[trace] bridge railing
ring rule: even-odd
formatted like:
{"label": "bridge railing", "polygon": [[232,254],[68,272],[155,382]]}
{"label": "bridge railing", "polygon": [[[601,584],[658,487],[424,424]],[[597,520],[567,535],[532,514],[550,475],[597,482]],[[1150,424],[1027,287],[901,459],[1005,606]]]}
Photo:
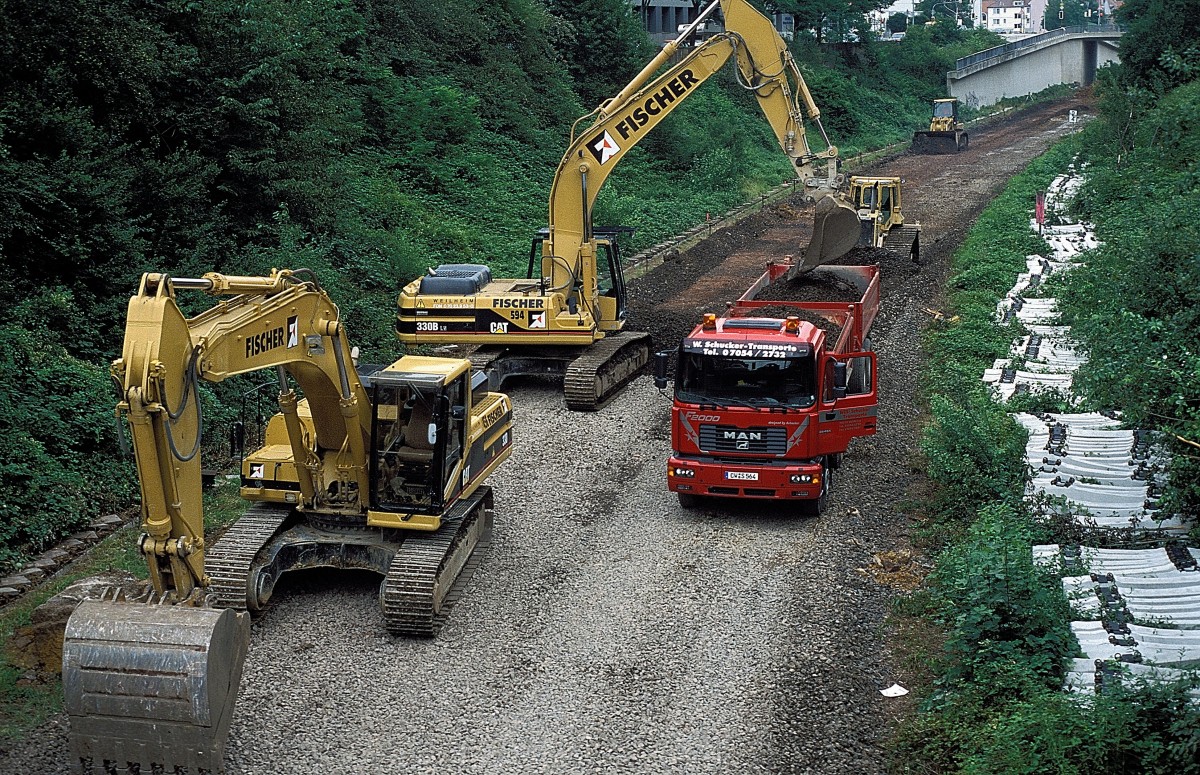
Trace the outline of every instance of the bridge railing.
{"label": "bridge railing", "polygon": [[1060,28],[999,46],[993,47],[956,60],[955,69],[960,70],[980,62],[1000,57],[1017,50],[1037,45],[1072,34],[1106,32],[1118,33],[1123,32],[1123,28],[1115,24],[1090,24]]}

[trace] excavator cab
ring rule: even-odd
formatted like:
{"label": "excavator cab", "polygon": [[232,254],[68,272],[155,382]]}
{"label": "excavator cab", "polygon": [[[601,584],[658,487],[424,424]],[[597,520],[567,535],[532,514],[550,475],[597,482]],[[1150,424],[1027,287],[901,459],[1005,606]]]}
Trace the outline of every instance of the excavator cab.
{"label": "excavator cab", "polygon": [[[592,244],[595,254],[599,314],[595,315],[598,328],[605,331],[620,331],[626,318],[627,308],[627,290],[618,238],[631,236],[634,232],[633,227],[622,226],[594,227]],[[549,229],[544,227],[535,234],[531,243],[526,279],[541,279],[546,257],[543,248],[549,237]],[[539,273],[535,275],[535,267]]]}
{"label": "excavator cab", "polygon": [[442,375],[385,372],[375,375],[373,382],[373,419],[371,468],[370,473],[371,491],[370,508],[379,511],[428,514],[440,513],[444,510],[447,491],[455,491],[448,478],[461,470],[465,439],[466,409],[462,399],[465,374],[445,385]]}

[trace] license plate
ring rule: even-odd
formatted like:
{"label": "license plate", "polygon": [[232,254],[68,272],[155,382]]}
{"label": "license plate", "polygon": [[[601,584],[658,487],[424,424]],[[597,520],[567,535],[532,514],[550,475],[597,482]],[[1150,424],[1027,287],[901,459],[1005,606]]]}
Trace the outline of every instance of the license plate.
{"label": "license plate", "polygon": [[753,472],[726,471],[725,474],[725,478],[729,480],[737,480],[758,481],[758,472]]}

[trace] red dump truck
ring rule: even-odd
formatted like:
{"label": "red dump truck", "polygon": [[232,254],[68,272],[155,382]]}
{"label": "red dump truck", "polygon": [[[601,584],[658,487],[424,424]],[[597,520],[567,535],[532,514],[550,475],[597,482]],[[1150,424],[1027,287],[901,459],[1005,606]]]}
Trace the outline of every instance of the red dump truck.
{"label": "red dump truck", "polygon": [[[695,506],[698,496],[796,501],[802,512],[819,516],[825,506],[833,474],[852,439],[876,433],[877,405],[876,360],[868,336],[879,307],[879,266],[824,266],[813,274],[828,274],[855,290],[859,300],[850,302],[772,300],[760,297],[774,283],[793,280],[798,266],[790,261],[772,262],[762,277],[720,317],[710,313],[678,346],[671,425],[672,450],[667,467],[669,489],[677,493],[683,507]],[[655,361],[656,386],[666,389],[670,351],[657,354]]]}

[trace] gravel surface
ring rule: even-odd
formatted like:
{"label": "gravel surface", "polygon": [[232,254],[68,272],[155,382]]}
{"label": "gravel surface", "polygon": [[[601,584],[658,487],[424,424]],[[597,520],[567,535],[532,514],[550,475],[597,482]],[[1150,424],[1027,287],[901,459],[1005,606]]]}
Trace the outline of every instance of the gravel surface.
{"label": "gravel surface", "polygon": [[[227,768],[233,775],[330,772],[491,773],[870,773],[886,771],[881,742],[898,705],[877,693],[905,675],[890,664],[885,616],[893,592],[858,571],[877,553],[905,546],[907,524],[895,505],[920,475],[915,458],[921,332],[938,301],[949,257],[975,216],[1007,179],[1061,134],[1070,101],[1025,112],[1003,125],[973,132],[970,151],[953,157],[898,157],[872,170],[906,177],[906,215],[925,224],[923,264],[891,259],[883,265],[883,308],[871,335],[881,363],[880,434],[855,444],[837,474],[828,511],[822,518],[801,518],[785,506],[715,502],[687,512],[665,488],[664,462],[669,452],[669,403],[643,375],[600,413],[568,413],[555,385],[530,379],[507,388],[516,405],[516,447],[512,458],[492,477],[497,512],[495,543],[438,640],[392,639],[382,629],[375,576],[313,571],[284,578],[267,613],[256,624],[228,749]],[[653,272],[633,286],[632,327],[654,332],[657,347],[673,347],[705,311],[718,311],[762,272],[766,257],[783,255],[806,240],[805,207],[789,203],[762,213]],[[65,772],[65,721],[59,716],[0,757],[0,773]]]}

